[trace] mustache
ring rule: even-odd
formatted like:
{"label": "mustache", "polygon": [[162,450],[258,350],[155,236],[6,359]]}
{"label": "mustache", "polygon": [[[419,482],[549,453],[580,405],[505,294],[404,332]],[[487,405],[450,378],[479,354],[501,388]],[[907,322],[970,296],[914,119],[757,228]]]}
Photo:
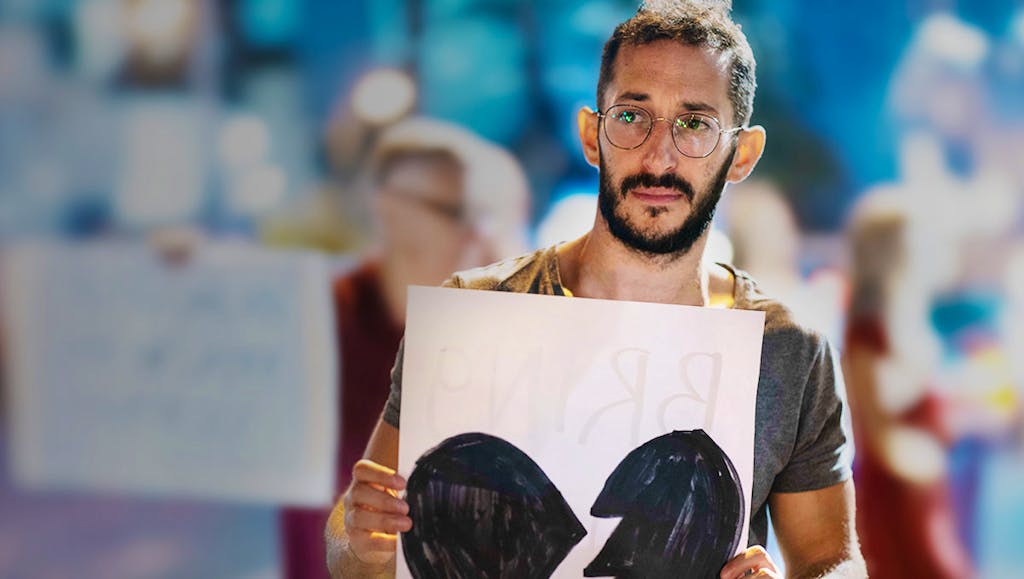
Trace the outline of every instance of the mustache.
{"label": "mustache", "polygon": [[692,203],[695,193],[691,185],[687,182],[676,175],[671,173],[667,173],[659,176],[649,173],[637,173],[624,178],[620,186],[620,191],[623,197],[630,191],[639,187],[656,188],[665,188],[674,190],[685,196]]}

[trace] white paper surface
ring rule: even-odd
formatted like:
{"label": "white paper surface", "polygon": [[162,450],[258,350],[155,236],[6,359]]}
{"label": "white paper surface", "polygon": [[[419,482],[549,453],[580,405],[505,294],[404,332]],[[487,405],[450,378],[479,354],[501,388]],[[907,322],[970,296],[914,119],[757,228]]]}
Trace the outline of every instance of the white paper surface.
{"label": "white paper surface", "polygon": [[[555,577],[582,577],[583,568],[592,561],[620,520],[592,518],[590,511],[608,476],[630,451],[657,436],[676,430],[703,429],[729,456],[739,474],[745,499],[740,549],[746,546],[753,464],[754,416],[765,314],[758,312],[468,290],[412,287],[409,294],[402,395],[399,473],[408,478],[418,457],[450,436],[471,431],[500,436],[532,457],[561,492],[588,533],[556,570]],[[410,576],[400,547],[398,566],[400,578]]]}
{"label": "white paper surface", "polygon": [[336,342],[328,270],[322,256],[268,251],[251,246],[208,244],[182,264],[169,266],[149,247],[109,243],[80,246],[27,246],[4,252],[2,308],[12,471],[19,483],[30,487],[120,491],[145,494],[324,506],[332,501],[336,436]]}

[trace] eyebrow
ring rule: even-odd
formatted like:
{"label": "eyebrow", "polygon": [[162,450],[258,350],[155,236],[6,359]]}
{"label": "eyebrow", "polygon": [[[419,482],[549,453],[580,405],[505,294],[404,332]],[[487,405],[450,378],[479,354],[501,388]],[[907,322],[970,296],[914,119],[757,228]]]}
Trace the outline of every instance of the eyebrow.
{"label": "eyebrow", "polygon": [[649,100],[649,96],[644,93],[630,92],[626,92],[621,94],[617,100],[631,100],[641,102],[645,102]]}
{"label": "eyebrow", "polygon": [[[681,103],[680,110],[688,112],[700,112],[711,113],[717,117],[719,113],[717,109],[709,104],[697,101],[686,101]],[[650,100],[649,94],[628,91],[621,94],[617,100],[628,100],[638,102],[646,102]]]}
{"label": "eyebrow", "polygon": [[716,117],[718,114],[717,109],[709,104],[701,102],[682,102],[682,109],[686,111],[699,112],[704,112],[713,113]]}

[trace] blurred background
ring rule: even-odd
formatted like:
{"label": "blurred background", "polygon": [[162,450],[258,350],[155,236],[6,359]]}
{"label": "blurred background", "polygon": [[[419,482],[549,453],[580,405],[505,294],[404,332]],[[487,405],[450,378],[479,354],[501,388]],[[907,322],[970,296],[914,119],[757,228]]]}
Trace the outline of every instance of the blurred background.
{"label": "blurred background", "polygon": [[[74,264],[84,246],[165,256],[164,268],[229,242],[252,251],[316,257],[326,266],[325,284],[369,260],[386,266],[401,231],[434,236],[417,217],[379,203],[401,178],[380,168],[387,131],[402,126],[420,138],[436,129],[408,123],[413,117],[432,117],[491,155],[486,159],[460,159],[466,199],[419,198],[427,209],[470,225],[477,249],[450,262],[455,266],[482,263],[577,236],[590,227],[596,205],[597,173],[579,154],[575,111],[594,102],[601,46],[615,25],[635,12],[638,2],[625,0],[0,0],[0,241],[6,251],[43,243]],[[1013,556],[1024,528],[1024,460],[1020,423],[1024,366],[1024,4],[1017,0],[864,0],[860,2],[734,0],[733,13],[755,49],[759,85],[752,119],[768,131],[768,148],[752,179],[728,190],[716,218],[711,253],[745,269],[842,349],[858,437],[858,474],[879,504],[915,504],[908,513],[865,507],[861,534],[913,519],[899,537],[915,553],[933,548],[959,576],[1006,577],[1020,574]],[[279,502],[243,497],[127,492],[76,485],[58,491],[19,485],[7,459],[0,468],[0,577],[284,577]],[[24,414],[9,367],[24,335],[10,322],[2,338],[7,372],[0,401],[7,427]],[[13,428],[6,428],[0,455],[9,457]]]}

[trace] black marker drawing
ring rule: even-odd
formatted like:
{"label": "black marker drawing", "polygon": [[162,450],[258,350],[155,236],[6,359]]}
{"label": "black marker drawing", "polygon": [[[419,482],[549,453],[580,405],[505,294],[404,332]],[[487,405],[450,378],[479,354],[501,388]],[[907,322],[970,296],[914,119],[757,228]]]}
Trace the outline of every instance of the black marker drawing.
{"label": "black marker drawing", "polygon": [[409,570],[415,578],[461,579],[548,578],[570,551],[587,533],[560,493],[539,466],[517,447],[497,437],[479,433],[468,433],[451,437],[421,456],[408,480],[406,499],[410,506],[413,528],[403,535],[402,546]]}
{"label": "black marker drawing", "polygon": [[591,510],[592,516],[605,518],[623,517],[597,557],[584,569],[584,576],[656,579],[665,578],[687,578],[700,579],[717,577],[722,567],[735,552],[741,537],[744,508],[744,501],[738,474],[725,452],[702,430],[676,431],[653,439],[628,454],[610,476]]}

